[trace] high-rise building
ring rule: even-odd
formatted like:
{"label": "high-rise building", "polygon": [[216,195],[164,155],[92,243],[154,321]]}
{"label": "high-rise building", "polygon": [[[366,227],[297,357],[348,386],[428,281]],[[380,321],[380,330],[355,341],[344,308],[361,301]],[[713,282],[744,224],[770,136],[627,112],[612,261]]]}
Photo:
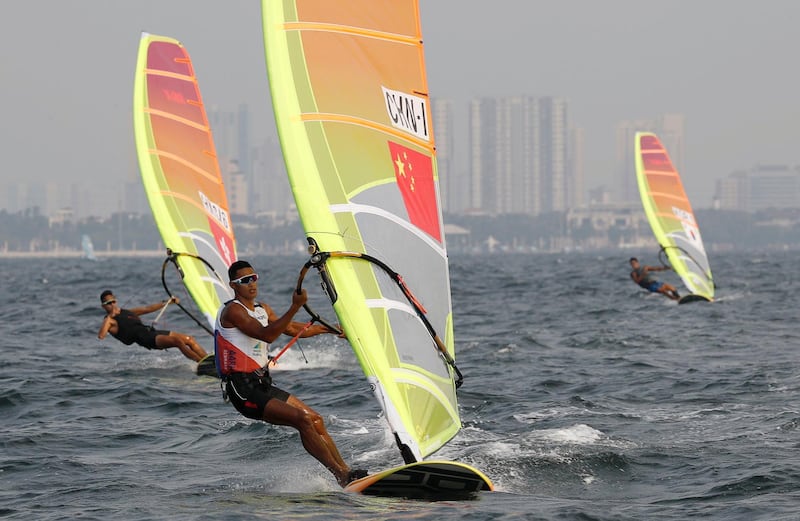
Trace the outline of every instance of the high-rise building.
{"label": "high-rise building", "polygon": [[217,107],[208,107],[207,114],[214,142],[219,165],[226,165],[233,160],[238,160],[239,151],[238,138],[239,126],[237,113],[229,111],[225,111]]}
{"label": "high-rise building", "polygon": [[225,185],[225,189],[228,201],[228,206],[229,212],[233,215],[247,215],[250,213],[249,200],[249,193],[246,176],[239,170],[237,161],[231,161],[223,167],[223,178]]}
{"label": "high-rise building", "polygon": [[6,186],[5,192],[6,196],[5,207],[9,213],[17,213],[31,206],[28,194],[28,185],[25,183],[11,183]]}
{"label": "high-rise building", "polygon": [[433,133],[435,140],[437,164],[439,180],[440,197],[443,213],[461,213],[468,205],[468,196],[469,190],[468,181],[459,175],[456,165],[454,105],[452,100],[439,98],[433,98],[431,102]]}
{"label": "high-rise building", "polygon": [[269,138],[253,150],[253,192],[256,198],[252,211],[256,213],[271,212],[282,214],[287,212],[294,207],[294,201],[289,184],[284,161],[280,145],[275,138]]}
{"label": "high-rise building", "polygon": [[466,210],[472,212],[495,212],[494,205],[497,190],[495,178],[497,148],[495,138],[497,131],[497,104],[494,98],[481,98],[471,100],[469,107],[469,167],[470,177],[469,206]]}
{"label": "high-rise building", "polygon": [[[251,119],[248,105],[240,104],[235,112],[231,111],[224,111],[217,108],[209,109],[208,114],[220,166],[223,170],[223,178],[227,184],[232,181],[229,177],[235,170],[237,177],[237,190],[243,190],[240,196],[245,197],[247,201],[238,201],[236,207],[240,209],[245,209],[249,212],[257,212],[275,209],[275,207],[265,206],[265,198],[263,193],[264,179],[256,173],[258,167],[264,167],[263,159],[257,159],[257,151],[253,148]],[[224,165],[237,165],[233,171]],[[280,149],[277,154],[280,158]]]}
{"label": "high-rise building", "polygon": [[795,209],[800,208],[800,169],[782,165],[758,165],[748,170],[734,172],[724,179],[717,182],[715,203],[720,209],[737,210],[752,212],[773,209]]}
{"label": "high-rise building", "polygon": [[540,131],[539,108],[536,97],[519,96],[497,99],[497,133],[495,137],[496,149],[496,192],[494,200],[494,213],[517,213],[536,214],[540,212],[541,174],[541,166],[538,160],[540,147]]}
{"label": "high-rise building", "polygon": [[236,142],[236,148],[237,152],[236,159],[240,173],[243,175],[247,190],[247,208],[251,211],[256,208],[257,196],[255,189],[255,181],[251,155],[251,150],[252,146],[251,141],[251,129],[249,112],[247,104],[240,104],[238,108],[236,121],[237,125]]}
{"label": "high-rise building", "polygon": [[250,148],[251,150],[251,133],[249,112],[247,104],[240,104],[238,108],[236,122],[237,126],[235,139],[237,155],[236,156],[240,171],[249,174],[251,171]]}
{"label": "high-rise building", "polygon": [[567,204],[568,208],[577,208],[583,206],[585,201],[585,177],[584,170],[585,166],[584,153],[584,129],[580,127],[571,127],[569,131],[567,181]]}
{"label": "high-rise building", "polygon": [[641,201],[638,188],[635,166],[635,133],[640,132],[655,132],[655,124],[650,120],[622,121],[617,125],[616,136],[616,147],[617,181],[614,199],[622,203],[631,204]]}
{"label": "high-rise building", "polygon": [[567,209],[567,188],[569,180],[567,174],[568,158],[567,154],[568,134],[568,105],[566,99],[554,97],[547,97],[539,100],[540,128],[540,156],[542,174],[541,193],[541,211],[563,211]]}
{"label": "high-rise building", "polygon": [[755,211],[769,209],[777,209],[800,208],[800,173],[797,168],[792,168],[785,165],[760,165],[750,171],[748,178],[747,195],[747,211]]}
{"label": "high-rise building", "polygon": [[732,173],[726,178],[717,180],[714,198],[714,208],[725,210],[745,210],[747,206],[745,197],[747,171],[737,171]]}
{"label": "high-rise building", "polygon": [[564,211],[577,197],[574,192],[583,190],[581,181],[574,177],[576,173],[582,173],[582,135],[577,133],[575,142],[577,156],[570,156],[570,137],[568,133],[568,103],[563,98],[519,96],[494,99],[486,98],[473,100],[470,106],[470,168],[473,208],[490,214],[520,213],[535,215],[550,211]]}

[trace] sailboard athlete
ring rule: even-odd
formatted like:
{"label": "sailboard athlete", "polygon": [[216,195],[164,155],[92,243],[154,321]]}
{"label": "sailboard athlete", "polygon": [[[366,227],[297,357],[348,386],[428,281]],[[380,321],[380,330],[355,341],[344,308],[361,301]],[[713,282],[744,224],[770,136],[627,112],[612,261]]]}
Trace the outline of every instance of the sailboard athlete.
{"label": "sailboard athlete", "polygon": [[116,298],[111,290],[105,290],[100,295],[101,305],[106,312],[97,337],[103,339],[109,333],[122,343],[129,345],[136,343],[148,349],[167,349],[173,347],[177,347],[183,355],[192,360],[198,362],[207,357],[207,353],[196,341],[192,336],[168,330],[158,330],[151,326],[145,325],[139,317],[159,310],[171,302],[179,302],[177,296],[157,303],[130,309],[123,309],[118,306]]}
{"label": "sailboard athlete", "polygon": [[655,266],[641,265],[636,257],[631,257],[629,260],[632,270],[629,275],[635,283],[651,292],[655,292],[660,293],[674,300],[679,300],[680,296],[675,287],[667,283],[656,280],[650,273],[653,271],[665,271],[671,269],[667,266]]}
{"label": "sailboard athlete", "polygon": [[307,302],[306,290],[293,293],[292,304],[281,317],[268,305],[257,301],[259,276],[248,262],[239,259],[228,268],[228,278],[236,297],[222,306],[218,314],[215,327],[215,353],[219,372],[224,385],[224,397],[245,417],[273,424],[293,427],[299,432],[304,448],[333,474],[340,486],[345,487],[349,482],[367,476],[367,471],[352,469],[345,463],[325,426],[321,415],[295,396],[273,385],[269,372],[269,344],[284,334],[301,337],[308,337],[326,333],[337,333],[320,324],[305,324],[291,320],[297,312]]}

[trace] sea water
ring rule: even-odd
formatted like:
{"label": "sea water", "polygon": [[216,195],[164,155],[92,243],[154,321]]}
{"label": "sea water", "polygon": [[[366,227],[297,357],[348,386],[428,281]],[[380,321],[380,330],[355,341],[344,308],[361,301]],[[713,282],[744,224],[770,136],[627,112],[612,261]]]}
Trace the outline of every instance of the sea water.
{"label": "sea water", "polygon": [[[161,301],[160,259],[0,259],[3,363],[0,367],[0,518],[11,520],[202,520],[206,519],[583,520],[789,520],[800,519],[800,267],[800,252],[710,254],[718,289],[716,302],[680,305],[639,288],[628,279],[630,254],[652,264],[645,251],[607,254],[452,256],[451,271],[458,365],[465,377],[459,395],[464,430],[435,457],[466,462],[488,474],[498,489],[467,501],[420,501],[359,496],[342,492],[330,474],[303,450],[296,431],[246,419],[222,400],[218,380],[193,374],[193,364],[174,350],[152,351],[96,336],[103,314],[98,302],[101,290],[112,289],[125,308]],[[372,394],[346,341],[327,335],[305,339],[288,351],[274,380],[320,412],[347,462],[376,471],[402,462]],[[250,257],[260,274],[260,297],[282,313],[305,257]],[[163,314],[159,327],[192,333],[211,351],[209,335],[173,307]],[[681,287],[673,272],[657,275]],[[318,311],[335,321],[322,299]]]}

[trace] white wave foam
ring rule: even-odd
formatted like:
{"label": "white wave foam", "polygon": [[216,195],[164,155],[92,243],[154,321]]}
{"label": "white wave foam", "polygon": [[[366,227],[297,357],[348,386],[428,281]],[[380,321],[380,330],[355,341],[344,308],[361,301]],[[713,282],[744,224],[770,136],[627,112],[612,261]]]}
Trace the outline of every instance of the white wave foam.
{"label": "white wave foam", "polygon": [[572,426],[564,428],[536,431],[531,434],[533,437],[561,443],[567,443],[581,445],[587,445],[594,444],[606,438],[603,432],[584,424],[577,424]]}
{"label": "white wave foam", "polygon": [[[354,355],[348,344],[344,341],[326,342],[319,341],[315,342],[310,339],[302,339],[298,342],[304,342],[299,349],[296,344],[291,347],[280,357],[276,366],[271,366],[269,371],[291,371],[304,369],[337,367],[343,364],[356,364]],[[273,353],[278,353],[284,344],[277,348]]]}

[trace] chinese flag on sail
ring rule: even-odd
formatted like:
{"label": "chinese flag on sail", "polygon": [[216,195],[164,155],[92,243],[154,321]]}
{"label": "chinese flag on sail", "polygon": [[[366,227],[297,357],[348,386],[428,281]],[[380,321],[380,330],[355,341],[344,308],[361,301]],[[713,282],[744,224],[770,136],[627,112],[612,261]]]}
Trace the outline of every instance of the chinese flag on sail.
{"label": "chinese flag on sail", "polygon": [[433,165],[430,157],[389,140],[388,144],[394,167],[398,187],[402,195],[407,212],[411,223],[441,242],[441,234],[433,175]]}

